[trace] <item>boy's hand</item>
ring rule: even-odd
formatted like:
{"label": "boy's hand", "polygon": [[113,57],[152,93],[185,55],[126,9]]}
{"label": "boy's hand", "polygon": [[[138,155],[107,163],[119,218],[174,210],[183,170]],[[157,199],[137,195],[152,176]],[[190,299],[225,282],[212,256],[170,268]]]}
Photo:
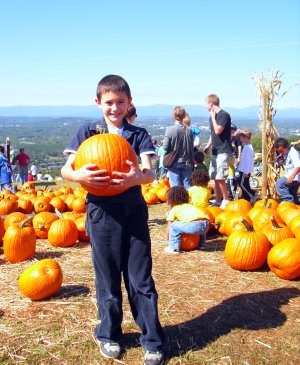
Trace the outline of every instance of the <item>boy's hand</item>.
{"label": "boy's hand", "polygon": [[96,164],[88,164],[77,170],[74,170],[74,178],[75,178],[77,182],[82,183],[85,185],[95,187],[108,186],[109,184],[110,179],[111,179],[107,172],[107,170],[99,170]]}
{"label": "boy's hand", "polygon": [[118,172],[116,171],[112,172],[112,174],[113,178],[109,181],[109,186],[110,184],[111,188],[116,190],[121,189],[127,189],[133,186],[141,184],[143,180],[142,179],[142,171],[138,168],[140,167],[133,165],[135,164],[131,161],[127,160],[126,162],[130,167],[130,171],[127,173]]}

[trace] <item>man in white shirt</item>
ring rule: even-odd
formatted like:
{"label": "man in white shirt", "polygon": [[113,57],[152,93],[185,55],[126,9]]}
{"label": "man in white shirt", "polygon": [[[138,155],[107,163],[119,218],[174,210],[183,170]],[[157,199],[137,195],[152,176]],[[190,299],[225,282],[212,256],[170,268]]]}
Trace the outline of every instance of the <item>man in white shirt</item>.
{"label": "man in white shirt", "polygon": [[275,142],[274,146],[277,153],[282,155],[285,159],[285,175],[279,178],[276,182],[276,190],[277,194],[281,196],[282,201],[288,201],[300,205],[298,194],[298,190],[300,185],[300,160],[298,151],[293,147],[289,145],[288,141],[284,138],[278,138]]}

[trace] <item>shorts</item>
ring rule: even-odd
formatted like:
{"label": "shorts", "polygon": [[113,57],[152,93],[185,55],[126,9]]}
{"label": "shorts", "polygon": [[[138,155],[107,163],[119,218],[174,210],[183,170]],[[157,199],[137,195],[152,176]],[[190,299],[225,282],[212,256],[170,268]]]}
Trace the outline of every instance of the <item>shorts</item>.
{"label": "shorts", "polygon": [[211,156],[210,168],[209,169],[210,178],[213,180],[224,180],[228,177],[229,169],[229,162],[231,158],[232,154],[222,153],[220,154]]}

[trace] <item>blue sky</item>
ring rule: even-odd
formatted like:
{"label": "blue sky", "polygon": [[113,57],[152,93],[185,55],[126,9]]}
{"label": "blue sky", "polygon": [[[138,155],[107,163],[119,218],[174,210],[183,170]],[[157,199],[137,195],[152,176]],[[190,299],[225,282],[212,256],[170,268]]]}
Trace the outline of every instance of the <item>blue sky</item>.
{"label": "blue sky", "polygon": [[47,2],[35,0],[1,1],[0,16],[0,42],[1,46],[0,69],[0,106],[27,105],[90,105],[94,103],[96,85],[103,76],[112,73],[121,75],[129,82],[135,105],[169,104],[174,105],[204,104],[205,96],[210,93],[217,93],[221,100],[221,106],[242,107],[258,104],[259,102],[252,76],[264,72],[268,77],[270,69],[282,71],[283,91],[298,83],[282,99],[275,102],[278,108],[295,107],[300,108],[300,1],[296,0],[189,0],[130,0],[126,1],[76,0],[52,0]]}

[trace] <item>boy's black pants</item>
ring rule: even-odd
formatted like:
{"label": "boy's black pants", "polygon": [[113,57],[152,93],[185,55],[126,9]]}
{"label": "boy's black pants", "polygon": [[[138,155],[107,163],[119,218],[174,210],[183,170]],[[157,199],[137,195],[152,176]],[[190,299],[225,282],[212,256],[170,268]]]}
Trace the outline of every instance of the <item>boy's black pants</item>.
{"label": "boy's black pants", "polygon": [[123,316],[122,305],[121,276],[122,272],[133,316],[142,332],[140,339],[141,344],[145,350],[154,351],[161,349],[163,342],[163,333],[158,317],[157,302],[158,298],[151,272],[152,268],[151,245],[148,224],[148,210],[146,204],[122,204],[107,202],[89,202],[87,212],[87,230],[91,240],[92,250],[92,257],[95,273],[95,281],[99,315],[101,322],[96,326],[95,335],[102,342],[119,341],[122,335],[121,325]]}

